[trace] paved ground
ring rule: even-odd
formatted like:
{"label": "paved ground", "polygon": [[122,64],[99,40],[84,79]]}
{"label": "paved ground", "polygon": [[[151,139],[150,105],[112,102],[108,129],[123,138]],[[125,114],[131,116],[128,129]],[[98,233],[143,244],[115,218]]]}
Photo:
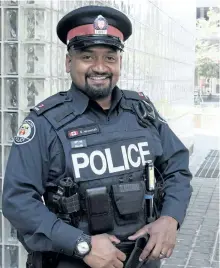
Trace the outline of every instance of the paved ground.
{"label": "paved ground", "polygon": [[[170,259],[163,261],[162,266],[164,268],[215,268],[220,267],[219,252],[219,178],[201,178],[193,177],[192,184],[194,190],[188,210],[187,215],[178,235],[177,242],[173,255]],[[218,110],[214,110],[214,114],[206,114],[206,112],[203,108],[200,122],[196,122],[195,135],[195,143],[194,152],[190,159],[190,167],[193,174],[195,175],[208,153],[211,149],[220,150],[219,136],[220,132],[218,129],[220,125],[218,116],[214,116],[220,114]],[[210,117],[212,120],[212,124],[210,124]]]}

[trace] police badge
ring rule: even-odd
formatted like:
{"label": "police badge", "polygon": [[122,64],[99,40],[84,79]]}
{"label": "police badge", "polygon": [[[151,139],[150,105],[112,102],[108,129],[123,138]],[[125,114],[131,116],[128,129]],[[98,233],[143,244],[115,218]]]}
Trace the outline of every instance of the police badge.
{"label": "police badge", "polygon": [[100,15],[95,19],[94,24],[95,34],[107,34],[108,24],[107,20],[101,15]]}

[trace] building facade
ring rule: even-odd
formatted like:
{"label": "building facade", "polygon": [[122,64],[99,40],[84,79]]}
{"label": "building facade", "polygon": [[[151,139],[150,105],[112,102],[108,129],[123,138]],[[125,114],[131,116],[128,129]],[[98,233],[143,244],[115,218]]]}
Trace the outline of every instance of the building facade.
{"label": "building facade", "polygon": [[[220,69],[220,4],[218,0],[196,0],[196,19],[204,19],[208,22],[209,18],[208,14],[211,8],[218,14],[218,19],[216,19],[216,25],[209,25],[209,29],[206,30],[198,28],[196,34],[197,40],[201,40],[207,42],[210,46],[214,47],[212,54],[210,51],[208,57],[210,57],[211,61],[215,62],[218,69]],[[204,94],[220,95],[220,78],[219,76],[220,70],[216,76],[216,77],[207,78],[202,76],[196,75],[196,85],[198,90]]]}
{"label": "building facade", "polygon": [[[186,9],[185,0],[167,0],[135,1],[131,0],[123,1],[118,0],[100,1],[65,1],[60,0],[46,1],[12,1],[0,1],[0,106],[0,165],[1,185],[3,184],[5,168],[13,139],[19,126],[32,107],[47,97],[61,90],[68,90],[71,82],[64,68],[66,48],[61,44],[56,35],[56,26],[59,19],[70,10],[86,4],[109,5],[126,13],[130,18],[133,24],[133,35],[127,43],[123,57],[123,67],[119,86],[124,89],[142,91],[150,97],[160,112],[168,121],[171,127],[182,140],[189,149],[193,144],[193,122],[192,117],[194,77],[195,13],[195,3],[190,0]],[[16,238],[16,231],[0,212],[0,267],[9,268],[16,268],[25,267],[26,253]]]}

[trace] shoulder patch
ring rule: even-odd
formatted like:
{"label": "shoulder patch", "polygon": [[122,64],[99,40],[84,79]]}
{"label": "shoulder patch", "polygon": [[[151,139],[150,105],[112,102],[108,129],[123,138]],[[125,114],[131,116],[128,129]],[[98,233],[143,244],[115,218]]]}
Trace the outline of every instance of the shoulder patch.
{"label": "shoulder patch", "polygon": [[24,120],[18,131],[17,135],[14,138],[14,143],[18,145],[27,143],[31,141],[34,137],[36,133],[36,128],[34,122],[32,120],[26,119],[28,120]]}

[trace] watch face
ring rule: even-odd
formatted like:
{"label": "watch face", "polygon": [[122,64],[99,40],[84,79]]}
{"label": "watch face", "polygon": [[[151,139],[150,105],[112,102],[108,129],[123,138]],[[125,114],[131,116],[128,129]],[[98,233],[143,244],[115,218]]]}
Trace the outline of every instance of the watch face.
{"label": "watch face", "polygon": [[88,253],[90,249],[88,243],[84,241],[82,242],[81,242],[77,245],[77,249],[80,254],[82,254],[82,255],[87,253],[87,251]]}

